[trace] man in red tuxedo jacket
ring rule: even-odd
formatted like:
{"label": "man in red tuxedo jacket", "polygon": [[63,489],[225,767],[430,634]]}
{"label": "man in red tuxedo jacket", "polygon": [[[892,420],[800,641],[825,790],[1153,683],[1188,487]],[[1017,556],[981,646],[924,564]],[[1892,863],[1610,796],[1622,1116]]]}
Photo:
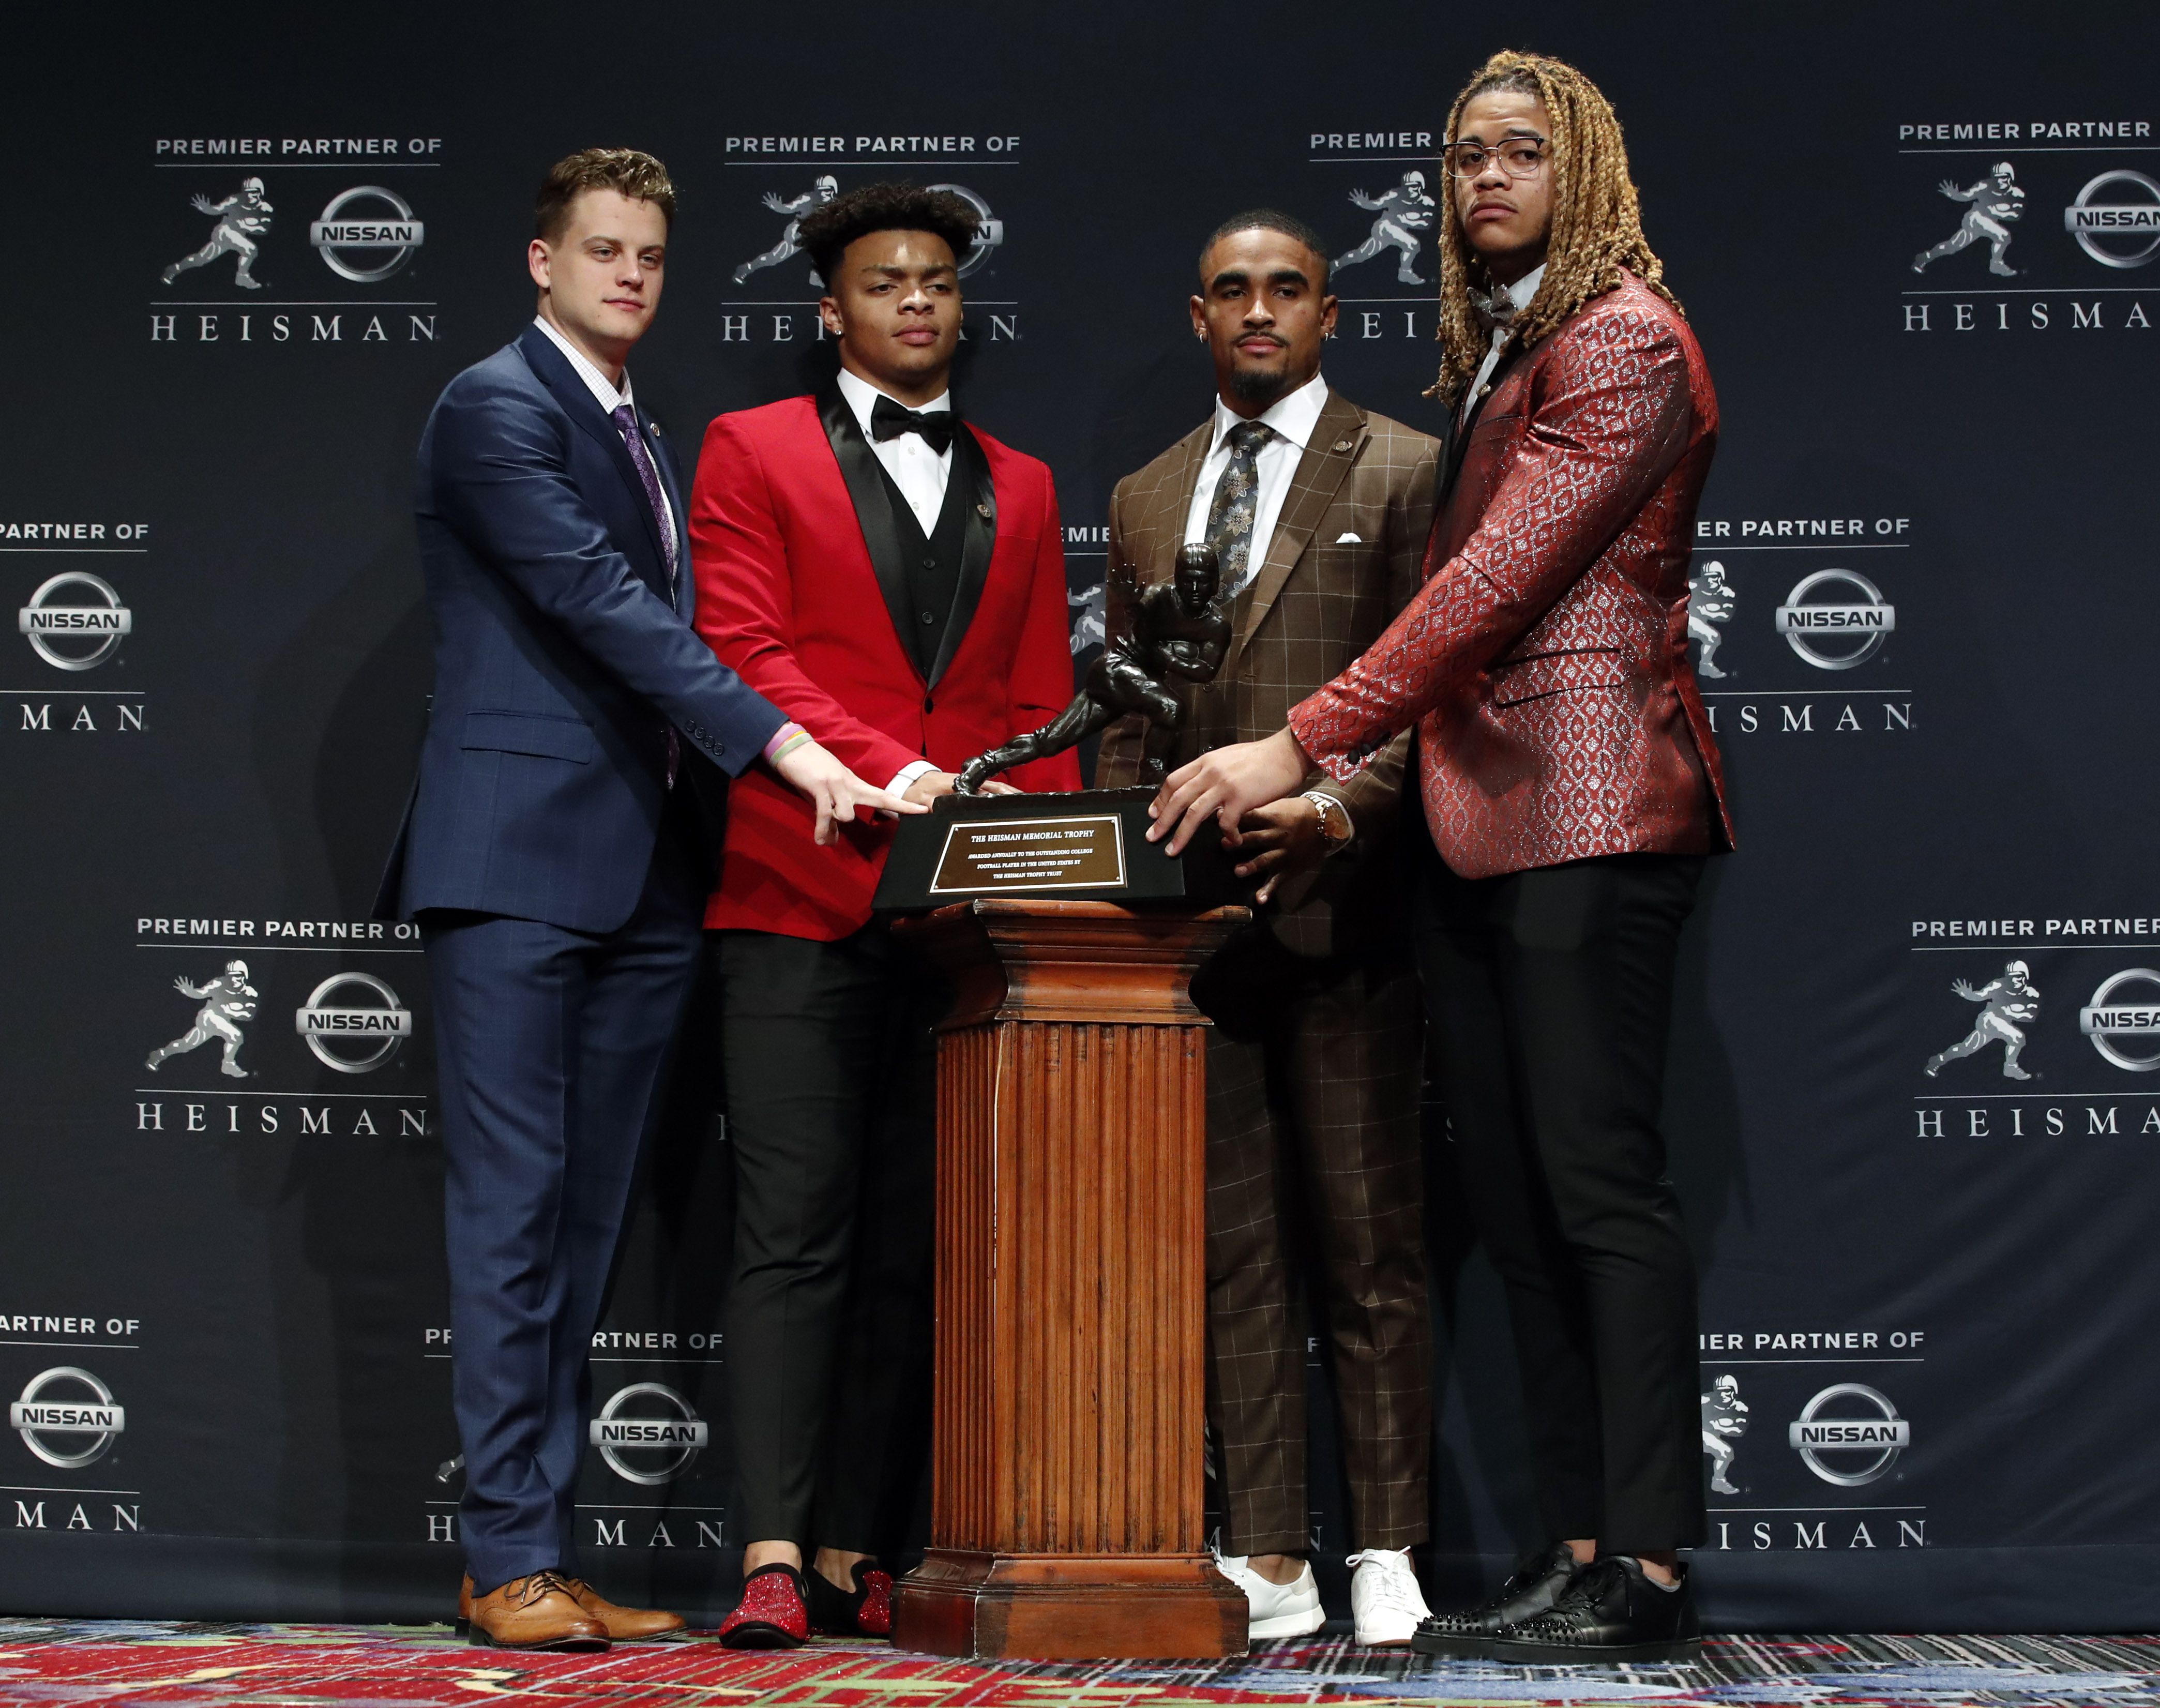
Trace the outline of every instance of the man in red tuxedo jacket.
{"label": "man in red tuxedo jacket", "polygon": [[[877,1558],[903,1538],[927,1459],[932,1326],[936,988],[871,918],[871,901],[891,838],[889,823],[849,825],[830,846],[803,847],[804,805],[749,775],[732,790],[722,876],[705,918],[718,984],[737,1204],[729,1327],[745,1555],[744,1599],[721,1628],[730,1647],[792,1647],[813,1629],[855,1636],[889,1633],[890,1581]],[[719,418],[709,428],[690,508],[700,631],[720,659],[856,771],[920,802],[948,791],[965,761],[1049,719],[1072,693],[1062,533],[1050,470],[958,421],[948,385],[962,316],[957,264],[974,238],[976,214],[952,194],[884,184],[844,195],[802,221],[800,238],[828,288],[819,310],[841,356],[837,379],[822,392]],[[1070,791],[1080,784],[1070,753],[1015,769],[1005,787]]]}

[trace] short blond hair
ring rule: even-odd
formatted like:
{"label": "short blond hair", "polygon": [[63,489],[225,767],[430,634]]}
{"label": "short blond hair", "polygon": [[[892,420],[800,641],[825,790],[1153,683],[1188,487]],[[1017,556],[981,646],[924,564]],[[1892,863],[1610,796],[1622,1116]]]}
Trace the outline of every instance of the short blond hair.
{"label": "short blond hair", "polygon": [[554,164],[543,179],[535,200],[535,236],[543,242],[558,240],[567,225],[570,205],[579,195],[592,189],[612,189],[629,199],[650,202],[660,209],[671,228],[676,209],[676,192],[663,164],[654,156],[638,150],[618,148],[595,148],[579,151]]}

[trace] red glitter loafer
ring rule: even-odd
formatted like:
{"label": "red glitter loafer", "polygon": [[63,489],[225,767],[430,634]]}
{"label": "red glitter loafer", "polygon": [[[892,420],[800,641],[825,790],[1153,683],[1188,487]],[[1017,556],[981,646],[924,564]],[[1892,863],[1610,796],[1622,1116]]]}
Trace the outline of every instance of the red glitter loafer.
{"label": "red glitter loafer", "polygon": [[755,1570],[745,1579],[741,1600],[723,1622],[717,1635],[723,1647],[741,1649],[793,1648],[807,1640],[810,1625],[802,1576],[795,1566],[776,1563]]}

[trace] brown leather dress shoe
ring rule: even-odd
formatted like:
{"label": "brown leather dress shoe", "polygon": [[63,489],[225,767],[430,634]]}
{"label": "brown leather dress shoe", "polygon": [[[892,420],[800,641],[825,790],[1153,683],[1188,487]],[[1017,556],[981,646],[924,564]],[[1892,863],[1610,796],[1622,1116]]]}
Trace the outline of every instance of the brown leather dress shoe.
{"label": "brown leather dress shoe", "polygon": [[[583,1580],[564,1577],[562,1583],[588,1615],[603,1624],[610,1643],[640,1641],[672,1634],[685,1628],[686,1621],[680,1616],[666,1611],[627,1608],[607,1601]],[[460,1635],[467,1632],[472,1617],[473,1581],[469,1573],[462,1580],[459,1604],[457,1629]]]}
{"label": "brown leather dress shoe", "polygon": [[607,1627],[580,1606],[564,1579],[553,1570],[544,1570],[513,1580],[484,1596],[473,1596],[470,1578],[460,1598],[461,1612],[467,1621],[469,1639],[475,1646],[551,1651],[604,1650],[610,1645]]}
{"label": "brown leather dress shoe", "polygon": [[602,1623],[611,1643],[635,1642],[670,1635],[686,1628],[684,1617],[668,1611],[629,1608],[609,1602],[582,1580],[566,1578],[563,1582],[587,1615]]}

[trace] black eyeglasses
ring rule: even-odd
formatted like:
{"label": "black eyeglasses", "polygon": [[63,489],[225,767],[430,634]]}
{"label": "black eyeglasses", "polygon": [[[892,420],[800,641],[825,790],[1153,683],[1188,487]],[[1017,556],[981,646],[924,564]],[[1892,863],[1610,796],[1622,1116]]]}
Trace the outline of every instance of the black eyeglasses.
{"label": "black eyeglasses", "polygon": [[1471,141],[1444,146],[1441,153],[1452,174],[1461,179],[1475,179],[1496,162],[1508,176],[1524,179],[1536,174],[1549,158],[1547,142],[1540,138],[1509,138],[1493,147]]}

